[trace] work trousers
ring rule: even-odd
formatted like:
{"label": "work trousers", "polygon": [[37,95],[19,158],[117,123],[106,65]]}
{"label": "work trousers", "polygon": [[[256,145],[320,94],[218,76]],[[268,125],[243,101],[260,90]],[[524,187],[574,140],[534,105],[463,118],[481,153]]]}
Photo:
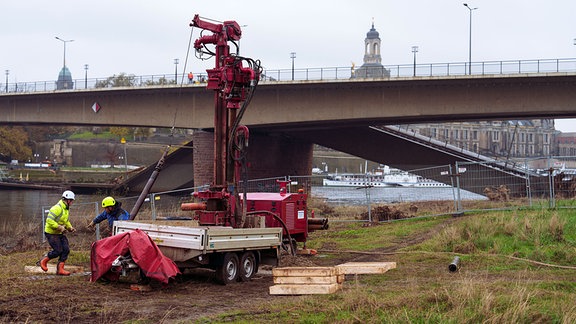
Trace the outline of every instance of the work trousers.
{"label": "work trousers", "polygon": [[53,234],[45,233],[45,236],[50,245],[52,249],[47,255],[50,259],[55,259],[53,258],[59,257],[58,262],[63,262],[67,260],[70,251],[69,247],[69,243],[67,237],[63,234]]}

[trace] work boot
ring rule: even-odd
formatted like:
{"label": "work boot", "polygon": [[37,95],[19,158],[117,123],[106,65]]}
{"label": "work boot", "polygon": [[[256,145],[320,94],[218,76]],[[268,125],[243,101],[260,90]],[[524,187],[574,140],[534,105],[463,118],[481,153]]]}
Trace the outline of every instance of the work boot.
{"label": "work boot", "polygon": [[65,262],[63,260],[62,262],[58,262],[57,267],[57,275],[69,276],[70,274],[70,272],[64,269]]}
{"label": "work boot", "polygon": [[46,272],[48,269],[47,265],[50,260],[50,258],[46,255],[44,255],[43,258],[36,263],[38,267],[39,265],[43,271]]}

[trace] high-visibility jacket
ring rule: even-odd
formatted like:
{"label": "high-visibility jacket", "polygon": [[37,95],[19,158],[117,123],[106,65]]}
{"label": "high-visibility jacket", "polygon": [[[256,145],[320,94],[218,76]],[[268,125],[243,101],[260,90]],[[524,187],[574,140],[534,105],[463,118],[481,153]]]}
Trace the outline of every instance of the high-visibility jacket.
{"label": "high-visibility jacket", "polygon": [[60,200],[57,204],[50,208],[45,224],[45,232],[49,234],[62,234],[62,232],[58,230],[58,226],[61,225],[68,229],[73,228],[69,220],[69,211],[68,207],[64,201]]}

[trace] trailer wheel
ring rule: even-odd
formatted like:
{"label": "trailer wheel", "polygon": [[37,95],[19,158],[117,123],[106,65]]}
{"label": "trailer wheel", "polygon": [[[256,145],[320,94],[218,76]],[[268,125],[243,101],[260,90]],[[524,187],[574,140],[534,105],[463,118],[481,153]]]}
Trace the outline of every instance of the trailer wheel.
{"label": "trailer wheel", "polygon": [[257,265],[255,257],[253,252],[248,251],[243,253],[240,261],[239,274],[238,280],[243,282],[250,281],[253,276],[257,270]]}
{"label": "trailer wheel", "polygon": [[225,253],[223,258],[223,262],[217,270],[217,275],[218,279],[221,283],[225,285],[236,281],[238,277],[239,267],[239,261],[238,256],[234,253]]}

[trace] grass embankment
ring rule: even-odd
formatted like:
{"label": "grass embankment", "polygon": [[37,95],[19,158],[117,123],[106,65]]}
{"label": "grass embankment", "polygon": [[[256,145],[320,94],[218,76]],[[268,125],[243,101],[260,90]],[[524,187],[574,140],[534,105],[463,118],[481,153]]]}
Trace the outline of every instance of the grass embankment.
{"label": "grass embankment", "polygon": [[[396,261],[398,268],[381,275],[366,275],[347,279],[342,290],[331,295],[272,297],[269,302],[254,309],[212,317],[211,321],[261,322],[354,323],[576,323],[576,220],[571,210],[534,210],[532,211],[492,212],[467,215],[459,218],[443,217],[407,220],[371,226],[332,223],[332,230],[312,233],[308,246],[319,250],[320,258],[368,261]],[[461,258],[459,272],[449,272],[448,267],[455,255]],[[346,258],[346,254],[358,257]]]}

